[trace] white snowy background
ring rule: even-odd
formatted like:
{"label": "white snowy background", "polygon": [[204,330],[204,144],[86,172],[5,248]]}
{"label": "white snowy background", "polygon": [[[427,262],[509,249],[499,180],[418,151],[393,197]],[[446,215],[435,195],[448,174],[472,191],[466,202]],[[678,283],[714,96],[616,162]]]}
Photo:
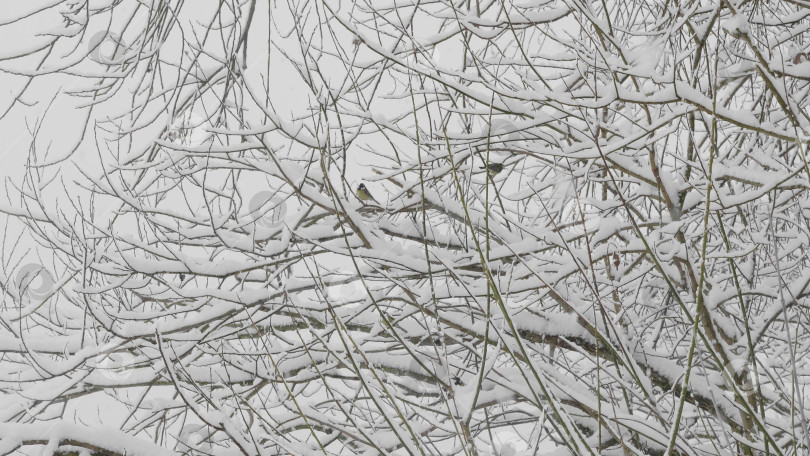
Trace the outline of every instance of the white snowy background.
{"label": "white snowy background", "polygon": [[[0,172],[4,179],[0,260],[0,454],[51,455],[524,455],[810,455],[808,391],[810,190],[808,98],[810,5],[803,1],[664,2],[551,0],[477,1],[34,0],[4,3],[0,15]],[[360,201],[354,192],[364,182],[379,204]],[[503,172],[487,175],[486,163],[503,164]]]}

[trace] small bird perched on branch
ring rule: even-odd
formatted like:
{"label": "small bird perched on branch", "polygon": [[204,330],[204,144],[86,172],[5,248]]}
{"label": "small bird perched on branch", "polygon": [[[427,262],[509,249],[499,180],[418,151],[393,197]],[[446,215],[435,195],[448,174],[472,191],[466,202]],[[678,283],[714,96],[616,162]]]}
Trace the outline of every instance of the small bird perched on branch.
{"label": "small bird perched on branch", "polygon": [[380,204],[371,194],[362,182],[358,187],[356,193],[358,198],[362,201],[373,201],[379,206]]}
{"label": "small bird perched on branch", "polygon": [[482,169],[486,169],[491,177],[494,177],[502,171],[504,167],[502,163],[490,163],[486,166],[482,167],[479,168]]}

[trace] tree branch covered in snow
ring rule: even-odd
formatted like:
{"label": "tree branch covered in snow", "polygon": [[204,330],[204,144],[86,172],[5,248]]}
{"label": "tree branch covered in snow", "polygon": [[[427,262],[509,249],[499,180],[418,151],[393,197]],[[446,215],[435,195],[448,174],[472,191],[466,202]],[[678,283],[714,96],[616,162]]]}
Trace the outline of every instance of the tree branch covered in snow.
{"label": "tree branch covered in snow", "polygon": [[[55,2],[38,10],[10,13],[3,27],[23,27],[35,17],[48,26],[32,42],[4,52],[0,70],[17,81],[0,107],[1,122],[36,104],[43,112],[32,126],[25,174],[10,180],[0,210],[27,228],[35,249],[7,234],[0,273],[5,298],[0,314],[0,451],[93,452],[102,454],[591,455],[796,455],[810,452],[807,385],[810,201],[807,32],[810,12],[803,1],[640,2],[570,1],[369,2],[124,0]],[[71,102],[70,129],[60,130],[50,110]],[[57,95],[35,100],[34,87],[59,80]],[[377,202],[355,196],[362,182]]]}

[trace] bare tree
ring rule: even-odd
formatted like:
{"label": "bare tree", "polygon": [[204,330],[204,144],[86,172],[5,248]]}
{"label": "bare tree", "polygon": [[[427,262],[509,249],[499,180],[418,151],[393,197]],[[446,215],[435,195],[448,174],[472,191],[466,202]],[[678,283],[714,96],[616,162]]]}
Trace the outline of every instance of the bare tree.
{"label": "bare tree", "polygon": [[[0,69],[23,79],[5,113],[11,117],[42,78],[67,81],[60,94],[81,102],[82,133],[49,149],[46,121],[33,125],[30,158],[24,178],[9,181],[4,212],[28,227],[39,248],[25,251],[13,236],[5,239],[0,375],[0,454],[44,448],[47,453],[146,454],[583,455],[809,455],[807,378],[810,211],[807,31],[810,11],[804,1],[641,2],[637,1],[438,2],[154,1],[62,2],[37,13],[60,12],[64,20],[38,49],[25,49],[1,62]],[[357,198],[362,183],[374,199]],[[22,13],[3,22],[20,23],[29,16]]]}

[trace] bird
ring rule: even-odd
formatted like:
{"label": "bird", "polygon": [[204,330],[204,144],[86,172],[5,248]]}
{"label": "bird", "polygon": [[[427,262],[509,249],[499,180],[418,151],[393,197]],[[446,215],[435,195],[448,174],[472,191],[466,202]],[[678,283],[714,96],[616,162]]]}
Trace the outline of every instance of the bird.
{"label": "bird", "polygon": [[480,169],[486,169],[491,177],[494,177],[502,171],[504,167],[502,163],[489,163],[488,165],[484,167],[480,167]]}
{"label": "bird", "polygon": [[371,194],[363,183],[358,186],[356,193],[358,198],[362,201],[374,201],[377,205],[381,205]]}

